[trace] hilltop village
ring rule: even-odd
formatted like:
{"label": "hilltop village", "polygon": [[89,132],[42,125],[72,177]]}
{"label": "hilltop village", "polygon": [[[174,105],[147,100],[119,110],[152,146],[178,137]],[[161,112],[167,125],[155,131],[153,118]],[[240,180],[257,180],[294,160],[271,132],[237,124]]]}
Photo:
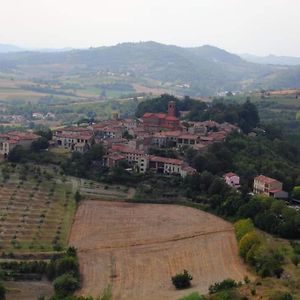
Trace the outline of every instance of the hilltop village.
{"label": "hilltop village", "polygon": [[[105,154],[102,159],[101,166],[111,168],[125,161],[128,165],[127,171],[142,173],[150,172],[160,174],[181,176],[183,178],[197,173],[196,169],[191,166],[183,158],[173,158],[150,154],[151,147],[162,149],[172,149],[179,154],[181,150],[187,147],[199,151],[205,151],[212,143],[224,142],[227,136],[234,132],[241,132],[238,127],[227,122],[219,123],[211,120],[200,122],[181,121],[176,115],[175,101],[169,101],[167,112],[155,113],[147,112],[140,118],[132,118],[120,119],[116,113],[113,119],[81,126],[64,127],[54,130],[52,139],[49,145],[52,148],[59,148],[67,150],[72,153],[77,152],[83,154],[90,150],[94,144],[100,144],[104,146]],[[0,136],[0,153],[5,158],[18,145],[30,150],[32,143],[38,141],[40,136],[31,132],[24,132],[12,131]],[[283,184],[277,180],[260,174],[253,180],[253,193],[265,195],[281,199],[288,199],[288,194],[283,189]],[[224,174],[223,178],[227,185],[235,189],[240,188],[240,178],[237,174],[230,172]]]}
{"label": "hilltop village", "polygon": [[114,166],[119,162],[123,160],[127,161],[131,169],[137,172],[144,173],[149,170],[159,173],[170,174],[176,174],[185,177],[186,175],[195,173],[197,171],[180,159],[175,159],[152,155],[148,154],[149,147],[154,146],[161,148],[170,148],[179,149],[185,146],[193,147],[198,150],[203,150],[209,145],[216,142],[224,141],[227,135],[239,128],[228,123],[220,124],[214,121],[196,122],[181,122],[175,115],[175,103],[171,100],[168,105],[168,109],[167,113],[145,113],[141,119],[119,119],[116,115],[115,119],[105,121],[85,127],[69,127],[56,130],[53,135],[53,146],[67,149],[83,153],[89,149],[95,143],[100,143],[104,145],[106,150],[106,154],[103,160],[103,165],[110,167]]}
{"label": "hilltop village", "polygon": [[[88,288],[89,282],[105,291],[107,281],[99,280],[104,271],[108,270],[106,258],[114,265],[115,258],[123,254],[123,244],[128,250],[128,235],[133,236],[137,233],[142,238],[131,241],[135,252],[141,255],[141,266],[145,260],[148,268],[161,277],[155,279],[155,284],[163,294],[173,293],[170,278],[188,266],[188,271],[199,281],[197,273],[208,265],[215,266],[217,257],[225,270],[209,268],[206,273],[213,274],[213,278],[199,290],[202,294],[212,290],[219,284],[219,273],[242,280],[247,271],[239,259],[236,264],[228,264],[227,257],[237,257],[237,250],[244,251],[242,239],[248,240],[249,234],[256,248],[250,247],[241,257],[261,276],[282,278],[287,275],[283,267],[287,265],[273,249],[271,244],[263,239],[255,227],[281,238],[300,239],[299,219],[300,184],[298,161],[300,152],[274,128],[260,121],[256,106],[248,99],[244,104],[206,103],[187,98],[181,100],[168,95],[138,103],[134,117],[128,118],[125,113],[115,114],[108,120],[96,121],[92,114],[84,119],[79,119],[76,126],[74,122],[42,127],[35,126],[5,131],[0,135],[1,177],[0,203],[2,223],[0,227],[0,248],[3,252],[2,259],[8,259],[22,251],[38,251],[66,255],[56,260],[51,254],[40,260],[42,268],[36,271],[35,262],[23,261],[18,265],[4,262],[1,266],[5,271],[5,287],[10,285],[12,280],[34,275],[40,280],[50,272],[54,291],[60,300],[61,290],[68,295],[78,289]],[[170,273],[169,260],[158,265],[160,258],[173,252],[174,261],[183,261]],[[106,277],[109,282],[125,282],[128,278],[115,270]],[[241,220],[224,235],[224,230],[229,224],[214,216],[214,220],[207,212],[232,220]],[[135,261],[129,262],[127,253],[124,261],[117,258],[119,268],[135,268]],[[250,296],[252,284],[244,282],[241,293]],[[217,243],[215,238],[208,239],[201,234],[207,229],[210,236],[213,229],[215,237],[223,236]],[[238,247],[233,248],[231,242],[224,247],[224,241],[235,241],[235,231],[237,235]],[[144,275],[144,266],[135,276],[139,282]],[[111,247],[115,247],[116,243],[121,246],[111,258]],[[210,244],[210,252],[203,246],[203,238]],[[87,290],[85,295],[99,297],[91,290]],[[77,285],[65,286],[65,281],[69,279]],[[163,246],[155,242],[158,248],[153,248],[152,240],[161,241]],[[64,265],[64,274],[59,273],[60,264]],[[25,263],[30,274],[23,274]],[[153,262],[148,263],[148,257],[154,254]],[[142,283],[147,291],[148,278]],[[75,247],[62,252],[67,245]],[[15,267],[22,274],[11,272]],[[87,266],[85,257],[93,262]],[[296,253],[291,243],[290,253]],[[199,250],[204,251],[199,260]],[[124,241],[120,241],[120,232],[123,236]],[[152,296],[152,285],[148,292]],[[71,275],[68,268],[70,260]],[[157,204],[175,204],[166,206]],[[53,275],[51,269],[57,269]],[[53,292],[50,286],[48,294]],[[136,252],[138,247],[143,252]],[[231,297],[226,299],[243,299]],[[59,285],[61,279],[64,286]]]}

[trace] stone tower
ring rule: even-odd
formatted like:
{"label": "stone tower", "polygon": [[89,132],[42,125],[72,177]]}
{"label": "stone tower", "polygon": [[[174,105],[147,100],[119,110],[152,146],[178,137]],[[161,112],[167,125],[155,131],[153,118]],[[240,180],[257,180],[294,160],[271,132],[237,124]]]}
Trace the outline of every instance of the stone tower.
{"label": "stone tower", "polygon": [[168,116],[173,117],[175,117],[175,103],[174,101],[170,101],[168,104]]}

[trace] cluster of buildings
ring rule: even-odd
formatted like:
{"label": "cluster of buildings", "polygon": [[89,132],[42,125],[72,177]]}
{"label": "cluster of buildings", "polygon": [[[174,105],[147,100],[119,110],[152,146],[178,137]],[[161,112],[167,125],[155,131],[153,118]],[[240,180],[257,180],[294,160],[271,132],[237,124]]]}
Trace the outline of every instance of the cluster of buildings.
{"label": "cluster of buildings", "polygon": [[5,134],[0,134],[0,153],[2,157],[6,158],[10,151],[18,145],[19,145],[26,149],[29,149],[33,141],[37,140],[40,136],[37,135],[30,132],[29,132],[12,131]]}
{"label": "cluster of buildings", "polygon": [[[83,153],[89,150],[93,144],[100,143],[104,145],[106,150],[106,154],[103,160],[102,164],[110,168],[116,165],[122,161],[126,161],[131,169],[141,173],[149,172],[165,174],[174,174],[183,177],[197,172],[183,160],[179,159],[163,157],[149,154],[149,148],[154,146],[160,148],[171,148],[178,149],[185,146],[192,147],[198,150],[206,148],[209,144],[225,140],[226,136],[234,130],[239,130],[236,126],[226,123],[220,124],[214,121],[194,122],[181,122],[176,116],[176,112],[175,103],[171,101],[168,105],[168,109],[167,113],[145,113],[141,119],[121,119],[117,118],[105,121],[85,127],[81,127],[77,126],[58,129],[53,133],[53,137],[52,146],[67,149],[71,151]],[[26,149],[30,148],[33,141],[37,140],[41,136],[28,132],[11,131],[5,134],[0,134],[0,154],[5,158],[12,149],[18,145],[22,146]],[[288,193],[283,190],[283,184],[278,180],[262,175],[254,177],[253,188],[253,194],[261,194],[272,197],[282,199],[288,198]],[[226,183],[230,186],[238,189],[240,186],[240,178],[237,174],[230,172],[223,176]]]}
{"label": "cluster of buildings", "polygon": [[0,121],[1,125],[15,124],[19,124],[27,122],[26,121],[25,117],[21,116],[23,115],[18,115],[2,114],[0,116]]}
{"label": "cluster of buildings", "polygon": [[220,141],[224,141],[227,135],[238,128],[228,123],[220,124],[214,121],[196,122],[181,122],[176,116],[176,111],[175,102],[169,101],[167,113],[145,113],[141,119],[122,119],[116,118],[91,125],[87,127],[72,127],[59,129],[54,132],[53,139],[55,146],[83,153],[89,149],[93,143],[101,143],[105,146],[107,153],[104,160],[104,165],[111,167],[115,165],[122,160],[126,160],[131,168],[139,172],[144,173],[151,170],[158,173],[171,174],[177,174],[183,177],[189,174],[196,172],[181,159],[173,159],[151,155],[149,153],[149,147],[172,148],[177,149],[184,146],[192,147],[198,150],[204,149],[209,144]]}
{"label": "cluster of buildings", "polygon": [[109,150],[107,155],[105,157],[104,164],[109,167],[114,167],[119,161],[126,160],[131,168],[134,168],[137,172],[141,173],[145,173],[147,171],[151,171],[155,173],[168,174],[166,175],[176,174],[182,177],[186,177],[188,175],[193,174],[197,171],[182,160],[151,155],[147,154],[144,151],[140,150],[131,149],[130,147],[122,145],[113,145]]}
{"label": "cluster of buildings", "polygon": [[[258,175],[260,176],[255,177],[253,183],[253,194],[259,194],[264,195],[278,199],[287,199],[288,197],[288,193],[283,190],[283,183],[277,180],[263,175]],[[232,172],[228,173],[226,173],[223,177],[226,183],[230,186],[234,188],[239,188],[240,186],[240,177],[236,174]]]}
{"label": "cluster of buildings", "polygon": [[46,114],[38,112],[33,112],[32,114],[32,118],[38,120],[43,120],[48,119],[52,120],[56,118],[54,117],[56,117],[54,113],[50,112],[44,113]]}

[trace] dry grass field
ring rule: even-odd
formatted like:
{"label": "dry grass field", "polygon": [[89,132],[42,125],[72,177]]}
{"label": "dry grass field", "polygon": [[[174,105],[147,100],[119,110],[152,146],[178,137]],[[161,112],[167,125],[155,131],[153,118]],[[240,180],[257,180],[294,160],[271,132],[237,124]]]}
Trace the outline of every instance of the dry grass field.
{"label": "dry grass field", "polygon": [[18,282],[7,282],[6,281],[5,286],[8,290],[6,297],[6,300],[35,300],[40,298],[38,297],[46,297],[47,300],[53,293],[53,288],[51,284],[51,282],[45,281],[38,281],[34,282],[30,281],[20,281]]}
{"label": "dry grass field", "polygon": [[[80,205],[71,231],[70,244],[78,248],[81,271],[83,278],[83,287],[79,294],[98,297],[107,286],[112,285],[113,300],[151,300],[155,299],[174,300],[193,291],[207,293],[210,284],[228,278],[242,280],[247,273],[246,267],[242,263],[238,256],[235,235],[231,224],[210,214],[189,207],[146,204],[136,204],[115,202],[85,201]],[[170,277],[186,269],[194,276],[193,285],[189,290],[177,291],[171,285]]]}
{"label": "dry grass field", "polygon": [[110,184],[106,184],[87,180],[83,180],[81,179],[78,186],[73,188],[78,189],[82,195],[86,198],[90,199],[113,200],[120,200],[131,199],[133,198],[135,194],[135,190],[134,188],[130,188],[122,185]]}

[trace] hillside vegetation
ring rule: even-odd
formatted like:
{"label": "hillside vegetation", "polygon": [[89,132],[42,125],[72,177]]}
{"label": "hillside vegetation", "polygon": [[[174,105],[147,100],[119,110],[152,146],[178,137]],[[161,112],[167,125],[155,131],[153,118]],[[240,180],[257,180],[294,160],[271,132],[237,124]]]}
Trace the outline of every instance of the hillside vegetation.
{"label": "hillside vegetation", "polygon": [[125,43],[110,47],[91,48],[87,50],[76,50],[50,53],[40,52],[24,52],[0,54],[0,66],[3,71],[17,73],[31,77],[41,77],[49,79],[78,75],[85,76],[92,73],[105,75],[113,73],[117,75],[122,74],[123,78],[120,78],[120,82],[128,81],[134,84],[140,84],[155,88],[169,88],[180,94],[197,95],[211,95],[219,91],[251,89],[260,87],[269,88],[286,88],[295,87],[299,81],[299,67],[277,66],[255,64],[244,60],[238,56],[212,46],[205,46],[193,48],[184,48],[152,42],[143,42],[141,43]]}

